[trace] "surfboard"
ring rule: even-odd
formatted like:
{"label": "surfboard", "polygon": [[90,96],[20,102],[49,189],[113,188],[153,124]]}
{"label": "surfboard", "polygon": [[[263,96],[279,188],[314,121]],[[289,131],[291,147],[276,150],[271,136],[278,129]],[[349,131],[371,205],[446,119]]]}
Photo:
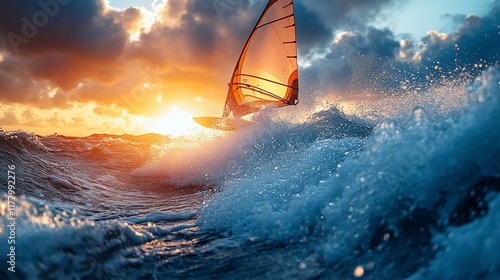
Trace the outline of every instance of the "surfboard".
{"label": "surfboard", "polygon": [[216,129],[233,130],[247,126],[249,122],[241,119],[241,117],[257,112],[267,106],[280,107],[298,104],[298,95],[299,91],[296,32],[294,9],[294,4],[292,0],[269,0],[265,8],[245,44],[230,79],[222,118],[214,117],[194,117],[195,121],[204,126]]}
{"label": "surfboard", "polygon": [[247,127],[253,123],[239,118],[223,117],[193,117],[193,120],[199,124],[207,128],[219,130],[230,131],[234,131],[243,129]]}

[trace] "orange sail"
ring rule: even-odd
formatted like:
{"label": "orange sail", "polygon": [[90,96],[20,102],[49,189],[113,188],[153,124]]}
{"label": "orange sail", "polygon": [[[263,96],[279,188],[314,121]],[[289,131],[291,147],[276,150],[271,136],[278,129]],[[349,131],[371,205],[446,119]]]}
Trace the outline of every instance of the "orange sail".
{"label": "orange sail", "polygon": [[277,106],[298,105],[298,76],[296,31],[293,0],[270,0],[249,37],[242,51],[230,80],[224,110],[222,117],[193,117],[195,121],[201,125],[209,128],[229,131],[242,129],[248,126],[252,123],[242,120],[241,117],[258,111],[262,108],[268,106]]}
{"label": "orange sail", "polygon": [[277,106],[296,105],[298,101],[298,72],[295,18],[293,0],[270,0],[247,41],[240,56],[230,81],[224,110],[223,117],[240,117],[257,111],[266,106]]}

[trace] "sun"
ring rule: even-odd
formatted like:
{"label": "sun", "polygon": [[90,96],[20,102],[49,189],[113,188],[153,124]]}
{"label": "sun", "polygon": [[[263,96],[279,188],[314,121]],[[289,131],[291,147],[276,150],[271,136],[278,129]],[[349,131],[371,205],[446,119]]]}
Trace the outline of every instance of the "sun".
{"label": "sun", "polygon": [[166,135],[177,136],[181,136],[186,134],[196,128],[197,128],[197,124],[192,120],[192,114],[186,111],[179,109],[176,104],[173,104],[170,109],[168,113],[164,115],[152,120],[149,124],[149,131],[153,132]]}

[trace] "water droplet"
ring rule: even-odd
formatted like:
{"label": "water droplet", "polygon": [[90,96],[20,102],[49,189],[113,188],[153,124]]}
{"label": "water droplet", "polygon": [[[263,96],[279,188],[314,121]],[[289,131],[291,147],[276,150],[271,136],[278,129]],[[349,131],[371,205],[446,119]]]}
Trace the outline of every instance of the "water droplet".
{"label": "water droplet", "polygon": [[425,121],[426,117],[426,113],[425,112],[422,108],[418,107],[414,109],[414,121],[418,123]]}
{"label": "water droplet", "polygon": [[363,267],[361,266],[357,266],[354,271],[353,274],[356,277],[361,277],[364,275],[364,271],[365,272]]}

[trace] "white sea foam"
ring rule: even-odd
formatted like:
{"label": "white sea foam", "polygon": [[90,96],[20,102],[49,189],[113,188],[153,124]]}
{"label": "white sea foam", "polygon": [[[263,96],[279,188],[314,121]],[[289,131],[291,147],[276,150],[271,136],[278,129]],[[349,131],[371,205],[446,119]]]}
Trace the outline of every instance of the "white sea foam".
{"label": "white sea foam", "polygon": [[[459,116],[430,121],[425,115],[426,107],[414,110],[414,119],[406,126],[398,126],[396,122],[387,121],[377,126],[373,134],[366,141],[356,138],[317,141],[284,156],[268,159],[254,155],[254,166],[259,166],[261,172],[255,172],[252,177],[231,179],[224,182],[225,189],[207,204],[198,220],[200,227],[206,230],[215,229],[253,238],[300,242],[311,238],[321,240],[316,245],[327,262],[334,262],[370,240],[374,230],[372,220],[377,217],[386,221],[391,229],[398,235],[398,223],[417,208],[434,210],[438,222],[445,225],[458,201],[463,198],[470,186],[479,178],[487,176],[499,177],[500,133],[500,91],[499,86],[500,70],[490,69],[474,83],[480,99]],[[275,151],[272,145],[268,145],[269,153]],[[491,211],[499,211],[494,206]],[[498,255],[488,255],[494,259]],[[488,234],[499,233],[494,230]],[[407,204],[407,209],[400,206]],[[462,265],[451,261],[456,266]]]}
{"label": "white sea foam", "polygon": [[500,238],[500,197],[496,197],[490,204],[489,215],[461,227],[453,227],[444,233],[434,237],[435,244],[441,248],[435,259],[431,261],[428,267],[423,268],[411,277],[408,280],[433,279],[500,279],[500,273]]}
{"label": "white sea foam", "polygon": [[[121,220],[95,221],[79,217],[77,211],[66,212],[46,202],[32,198],[18,197],[19,205],[16,210],[17,218],[16,229],[17,239],[15,244],[16,248],[16,276],[25,279],[44,279],[49,278],[60,279],[81,278],[98,273],[98,268],[115,270],[121,267],[140,264],[144,261],[143,253],[140,247],[129,249],[130,244],[142,244],[171,233],[195,226],[188,223],[181,223],[173,226],[165,225],[156,225],[155,222],[179,222],[193,217],[196,213],[170,213],[154,212],[142,217],[138,217]],[[4,231],[4,226],[10,223],[5,214],[7,202],[6,198],[0,197],[0,240],[6,241],[9,232]],[[0,251],[7,252],[10,245],[5,242],[0,242]],[[147,222],[148,227],[133,224]],[[0,261],[5,262],[6,256],[2,254]],[[101,259],[98,264],[95,259]]]}
{"label": "white sea foam", "polygon": [[[198,147],[192,149],[169,143],[159,160],[134,171],[140,178],[139,182],[156,186],[160,182],[151,177],[168,175],[170,182],[188,184],[215,183],[224,188],[207,202],[198,214],[193,209],[200,200],[189,200],[189,196],[165,197],[157,193],[144,193],[132,183],[126,182],[129,170],[117,173],[116,164],[100,168],[101,161],[80,173],[72,171],[92,161],[87,159],[75,168],[65,158],[58,162],[56,156],[49,153],[55,161],[29,161],[31,155],[24,154],[26,162],[35,163],[49,187],[40,186],[40,192],[54,200],[55,207],[48,200],[19,197],[19,212],[18,247],[21,278],[81,278],[105,271],[114,277],[123,267],[134,271],[134,264],[141,267],[141,275],[162,267],[164,276],[173,271],[182,275],[185,270],[213,267],[224,269],[227,264],[244,267],[247,255],[260,253],[259,240],[269,250],[262,253],[276,259],[276,266],[298,260],[295,268],[290,265],[292,275],[298,275],[298,271],[311,271],[309,275],[336,278],[327,271],[339,262],[350,274],[362,266],[366,275],[385,268],[382,258],[368,259],[376,249],[369,247],[376,232],[381,231],[381,239],[388,242],[399,237],[418,244],[417,248],[407,249],[404,245],[389,253],[394,258],[406,258],[412,251],[435,247],[435,254],[430,254],[414,268],[412,279],[459,277],[497,279],[500,264],[497,252],[500,205],[498,194],[491,192],[485,202],[489,207],[484,216],[464,225],[450,225],[449,221],[457,204],[470,192],[470,187],[483,177],[500,177],[500,111],[499,70],[488,70],[470,87],[478,97],[465,112],[455,108],[438,119],[426,104],[410,109],[412,116],[408,123],[388,120],[378,124],[367,139],[362,130],[350,135],[355,127],[335,110],[325,110],[304,122],[298,124],[275,121],[261,124],[259,128],[208,140]],[[439,225],[439,229],[426,231],[431,237],[425,240],[421,236],[401,237],[405,231],[400,222],[405,219],[413,223]],[[25,186],[39,177],[19,174],[19,186]],[[418,209],[429,211],[430,215],[411,220]],[[174,255],[182,251],[183,243],[189,253],[174,260]],[[6,240],[6,230],[1,226],[0,240]],[[334,124],[340,123],[341,130],[327,130]],[[5,211],[5,196],[0,199],[1,210]],[[0,242],[0,251],[6,251],[7,242]],[[296,244],[300,255],[288,249]],[[2,212],[1,225],[9,223]],[[88,174],[96,171],[103,172],[94,178]],[[481,256],[478,264],[471,256]],[[25,145],[19,149],[31,149]]]}

